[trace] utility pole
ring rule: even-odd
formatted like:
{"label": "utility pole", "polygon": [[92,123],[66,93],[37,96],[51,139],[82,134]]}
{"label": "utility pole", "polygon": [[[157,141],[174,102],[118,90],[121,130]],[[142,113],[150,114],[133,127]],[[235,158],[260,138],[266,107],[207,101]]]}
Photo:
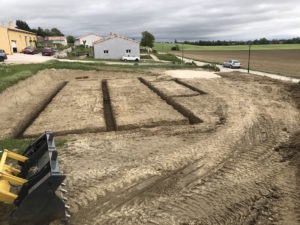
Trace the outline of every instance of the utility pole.
{"label": "utility pole", "polygon": [[248,61],[248,75],[250,71],[250,64],[251,50],[251,43],[249,43],[249,48]]}
{"label": "utility pole", "polygon": [[184,62],[183,58],[184,56],[184,52],[183,54],[184,48],[183,50],[184,46],[184,43],[182,41],[182,64]]}

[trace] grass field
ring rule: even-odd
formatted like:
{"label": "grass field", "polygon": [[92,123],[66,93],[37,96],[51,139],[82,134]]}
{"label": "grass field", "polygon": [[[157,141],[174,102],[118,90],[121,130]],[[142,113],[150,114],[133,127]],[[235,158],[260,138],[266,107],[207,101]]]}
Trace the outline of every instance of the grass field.
{"label": "grass field", "polygon": [[177,63],[175,62],[179,63],[182,61],[175,56],[176,55],[170,54],[155,54],[159,60],[174,62]]}
{"label": "grass field", "polygon": [[[300,78],[300,50],[280,50],[266,51],[258,50],[256,51],[252,51],[251,56],[251,69],[264,72],[268,72],[286,76]],[[208,62],[215,63],[223,64],[224,61],[231,59],[235,59],[240,60],[243,68],[247,68],[248,62],[248,51],[184,51],[184,57],[196,60]],[[178,55],[181,56],[181,52],[177,52]]]}
{"label": "grass field", "polygon": [[[247,45],[243,45],[223,46],[199,46],[187,44],[184,44],[184,51],[231,51],[235,51],[248,50],[248,46]],[[253,45],[252,48],[254,50],[283,50],[300,49],[300,44],[270,44],[268,45]],[[167,51],[171,51],[171,47],[175,46],[177,44],[171,43],[155,43],[154,45],[154,49],[158,51],[166,52]],[[181,44],[178,44],[181,51],[182,46]]]}
{"label": "grass field", "polygon": [[46,63],[34,64],[24,64],[14,65],[0,64],[0,93],[6,89],[11,86],[22,80],[24,80],[42,70],[47,69],[62,69],[81,70],[112,71],[120,71],[124,72],[129,71],[134,71],[141,70],[149,68],[166,68],[170,69],[191,68],[196,66],[191,65],[181,64],[158,64],[144,65],[141,63],[133,66],[129,64],[127,65],[117,65],[119,64],[111,65],[107,65],[102,62],[90,63],[66,62],[61,62],[54,60]]}

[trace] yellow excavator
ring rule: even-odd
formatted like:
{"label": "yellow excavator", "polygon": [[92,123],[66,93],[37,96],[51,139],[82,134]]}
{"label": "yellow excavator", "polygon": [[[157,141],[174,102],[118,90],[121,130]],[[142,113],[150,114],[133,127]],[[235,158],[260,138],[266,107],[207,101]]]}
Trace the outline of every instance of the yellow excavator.
{"label": "yellow excavator", "polygon": [[67,192],[64,188],[64,182],[65,177],[60,170],[58,162],[58,154],[56,150],[53,134],[50,132],[46,132],[38,138],[26,149],[22,155],[6,150],[3,151],[0,163],[0,202],[14,205],[14,209],[11,215],[10,222],[11,225],[46,225],[55,220],[60,219],[67,220],[70,216],[68,213],[69,206],[64,203],[67,201],[66,194]]}

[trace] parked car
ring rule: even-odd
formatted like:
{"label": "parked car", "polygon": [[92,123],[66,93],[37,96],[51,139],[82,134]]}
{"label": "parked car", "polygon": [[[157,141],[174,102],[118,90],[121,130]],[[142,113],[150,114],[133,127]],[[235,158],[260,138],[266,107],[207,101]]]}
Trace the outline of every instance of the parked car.
{"label": "parked car", "polygon": [[50,56],[54,55],[54,50],[53,52],[52,48],[48,47],[44,47],[42,51],[42,55],[45,56]]}
{"label": "parked car", "polygon": [[0,62],[2,62],[7,59],[7,56],[4,50],[2,49],[0,49]]}
{"label": "parked car", "polygon": [[123,61],[140,61],[140,57],[136,56],[126,55],[125,54],[122,58]]}
{"label": "parked car", "polygon": [[36,48],[29,46],[25,48],[22,52],[22,53],[27,54],[37,54],[38,52]]}
{"label": "parked car", "polygon": [[240,68],[241,66],[240,62],[237,60],[230,60],[225,62],[224,63],[223,65],[224,67],[233,68],[231,69],[236,68]]}

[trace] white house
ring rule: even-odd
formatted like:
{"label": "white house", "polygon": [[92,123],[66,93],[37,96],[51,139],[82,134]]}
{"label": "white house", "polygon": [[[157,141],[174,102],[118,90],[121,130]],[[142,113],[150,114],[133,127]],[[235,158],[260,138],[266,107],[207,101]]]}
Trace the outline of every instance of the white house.
{"label": "white house", "polygon": [[140,57],[140,44],[138,41],[119,35],[115,34],[111,34],[111,35],[95,42],[94,43],[94,55],[95,59],[121,59],[123,55],[128,55]]}
{"label": "white house", "polygon": [[93,42],[95,42],[101,39],[102,39],[102,37],[94,34],[90,34],[76,38],[74,44],[75,46],[84,45],[84,44],[89,47],[92,47],[93,46]]}

